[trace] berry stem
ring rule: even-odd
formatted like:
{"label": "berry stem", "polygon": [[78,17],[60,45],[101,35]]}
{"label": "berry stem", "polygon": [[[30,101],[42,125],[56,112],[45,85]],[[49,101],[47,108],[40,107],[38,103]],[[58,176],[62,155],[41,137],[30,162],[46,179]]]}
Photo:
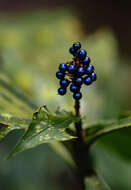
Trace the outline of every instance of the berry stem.
{"label": "berry stem", "polygon": [[[78,136],[79,141],[82,141],[82,123],[81,118],[79,121],[75,123],[76,132],[77,138]],[[75,100],[75,115],[78,117],[80,117],[80,101],[79,100]]]}
{"label": "berry stem", "polygon": [[[81,188],[81,190],[85,190],[84,177],[83,169],[81,168],[83,168],[82,165],[83,164],[82,160],[83,148],[82,149],[83,145],[82,129],[82,120],[80,119],[79,121],[75,123],[76,132],[77,138],[78,136],[77,141],[74,146],[75,150],[75,155],[74,153],[76,164],[77,164],[78,172],[77,174],[78,176]],[[78,117],[80,117],[80,102],[79,100],[75,100],[75,115]]]}

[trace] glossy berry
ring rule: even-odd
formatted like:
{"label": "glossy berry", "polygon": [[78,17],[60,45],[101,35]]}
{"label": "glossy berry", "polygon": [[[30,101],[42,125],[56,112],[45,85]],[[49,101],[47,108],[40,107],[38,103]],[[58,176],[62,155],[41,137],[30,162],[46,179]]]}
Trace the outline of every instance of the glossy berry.
{"label": "glossy berry", "polygon": [[59,71],[56,73],[56,77],[59,79],[63,79],[65,75],[65,74]]}
{"label": "glossy berry", "polygon": [[66,88],[69,84],[70,83],[68,79],[64,79],[60,81],[60,83],[61,87],[62,87]]}
{"label": "glossy berry", "polygon": [[[82,49],[81,48],[81,43],[79,42],[75,42],[69,50],[70,53],[74,56],[72,61],[68,61],[65,65],[65,63],[61,63],[59,67],[59,71],[57,71],[56,76],[59,80],[60,78],[60,89],[59,87],[58,92],[61,96],[62,95],[66,94],[67,87],[68,87],[70,83],[70,90],[73,94],[73,98],[76,100],[80,100],[82,98],[82,94],[80,91],[81,88],[83,83],[88,86],[89,85],[93,83],[97,78],[96,74],[95,74],[93,65],[90,64],[91,60],[90,61],[90,57],[87,56],[87,54],[86,50]],[[67,75],[67,79],[66,77]]]}
{"label": "glossy berry", "polygon": [[86,85],[90,85],[92,82],[92,81],[91,77],[87,76],[84,78],[84,82]]}
{"label": "glossy berry", "polygon": [[76,69],[75,65],[69,65],[68,68],[69,73],[71,74],[75,73]]}
{"label": "glossy berry", "polygon": [[78,58],[81,60],[84,60],[86,58],[87,52],[86,51],[82,49],[83,50],[80,50],[78,54]]}
{"label": "glossy berry", "polygon": [[76,51],[75,50],[72,46],[69,50],[69,52],[73,55],[75,55]]}
{"label": "glossy berry", "polygon": [[82,97],[82,96],[81,92],[77,92],[73,94],[73,98],[76,100],[80,100]]}
{"label": "glossy berry", "polygon": [[71,84],[70,89],[71,92],[78,92],[79,91],[79,87],[74,84]]}
{"label": "glossy berry", "polygon": [[96,81],[97,77],[95,73],[93,72],[90,77],[91,77],[92,81]]}
{"label": "glossy berry", "polygon": [[80,86],[81,85],[83,84],[83,78],[81,77],[77,77],[75,80],[75,84]]}
{"label": "glossy berry", "polygon": [[61,72],[65,72],[67,69],[67,65],[65,63],[61,63],[59,67],[59,68]]}
{"label": "glossy berry", "polygon": [[88,65],[90,62],[91,61],[89,57],[87,55],[86,58],[82,61],[84,65]]}
{"label": "glossy berry", "polygon": [[74,43],[73,46],[74,50],[76,50],[76,51],[80,49],[81,47],[81,46],[80,42],[76,42],[78,43]]}
{"label": "glossy berry", "polygon": [[90,64],[89,66],[85,68],[85,73],[87,74],[91,74],[94,70],[94,69],[93,65]]}
{"label": "glossy berry", "polygon": [[77,72],[77,74],[82,76],[83,75],[85,74],[85,71],[83,67],[78,67]]}
{"label": "glossy berry", "polygon": [[61,86],[58,90],[58,94],[61,95],[67,94],[66,93],[66,89],[65,88],[61,88]]}

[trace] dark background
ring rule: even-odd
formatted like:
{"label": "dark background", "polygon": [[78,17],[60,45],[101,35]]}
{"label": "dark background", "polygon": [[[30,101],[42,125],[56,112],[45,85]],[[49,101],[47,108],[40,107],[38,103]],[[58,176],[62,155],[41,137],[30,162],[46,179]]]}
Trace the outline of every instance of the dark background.
{"label": "dark background", "polygon": [[75,14],[80,17],[81,21],[83,24],[86,33],[89,34],[96,31],[98,29],[102,27],[111,27],[113,30],[119,43],[119,48],[121,52],[122,55],[126,55],[125,54],[130,56],[131,52],[130,44],[131,42],[131,36],[130,38],[131,30],[131,26],[130,22],[131,14],[131,4],[129,0],[122,1],[122,0],[117,1],[109,0],[105,1],[103,0],[99,1],[95,0],[83,0],[82,2],[78,0],[65,0],[67,1],[61,0],[50,1],[48,0],[32,0],[28,1],[24,0],[23,1],[11,0],[13,1],[7,0],[1,0],[0,5],[0,11],[8,13],[9,12],[15,12],[32,11],[49,9],[56,8],[64,8],[69,8],[69,7],[75,10]]}

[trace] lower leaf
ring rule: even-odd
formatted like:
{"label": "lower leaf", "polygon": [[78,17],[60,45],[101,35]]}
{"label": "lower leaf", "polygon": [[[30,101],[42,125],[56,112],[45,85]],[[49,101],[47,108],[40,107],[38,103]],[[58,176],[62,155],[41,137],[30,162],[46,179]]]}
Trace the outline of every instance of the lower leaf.
{"label": "lower leaf", "polygon": [[45,106],[41,106],[33,115],[33,117],[28,129],[22,138],[18,143],[11,153],[9,154],[8,158],[9,158],[17,154],[18,153],[37,146],[43,143],[51,143],[54,141],[66,141],[76,137],[72,136],[66,132],[66,128],[73,122],[75,122],[79,120],[80,119],[73,116],[73,115],[68,113],[67,115],[66,113],[63,115],[53,114],[49,112]]}
{"label": "lower leaf", "polygon": [[131,117],[126,117],[128,118],[124,118],[117,120],[111,121],[107,121],[90,126],[87,127],[85,131],[85,140],[87,144],[93,143],[96,140],[100,137],[110,133],[114,131],[116,131],[126,128],[131,127]]}

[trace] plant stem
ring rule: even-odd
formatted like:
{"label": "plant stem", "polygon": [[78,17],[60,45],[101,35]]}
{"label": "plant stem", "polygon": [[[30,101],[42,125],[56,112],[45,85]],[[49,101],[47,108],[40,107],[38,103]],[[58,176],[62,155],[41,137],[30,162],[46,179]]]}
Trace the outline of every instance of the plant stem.
{"label": "plant stem", "polygon": [[[77,138],[78,136],[79,141],[82,141],[82,123],[81,118],[79,121],[75,123],[76,132]],[[80,101],[79,100],[75,100],[75,115],[78,117],[80,117]]]}
{"label": "plant stem", "polygon": [[[85,190],[84,177],[83,169],[81,168],[83,168],[82,165],[83,165],[82,161],[83,147],[82,149],[83,145],[82,129],[82,120],[80,119],[79,121],[75,123],[76,133],[76,134],[78,138],[77,137],[77,142],[75,144],[75,148],[74,146],[75,150],[75,159],[78,170],[77,172],[79,173],[77,174],[78,176],[81,188],[81,190]],[[75,115],[78,117],[80,117],[80,102],[79,100],[75,100]]]}

